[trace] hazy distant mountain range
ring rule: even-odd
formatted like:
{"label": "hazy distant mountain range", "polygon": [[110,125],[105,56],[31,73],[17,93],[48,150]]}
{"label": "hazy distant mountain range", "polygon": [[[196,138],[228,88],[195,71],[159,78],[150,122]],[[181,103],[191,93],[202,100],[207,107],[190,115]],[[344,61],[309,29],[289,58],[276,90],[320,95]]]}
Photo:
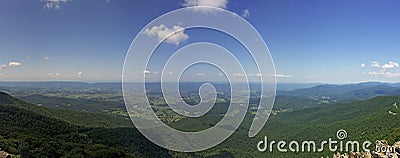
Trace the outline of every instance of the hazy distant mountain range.
{"label": "hazy distant mountain range", "polygon": [[378,96],[393,96],[400,95],[400,83],[391,83],[369,82],[363,82],[365,83],[349,84],[337,85],[331,84],[327,84],[319,85],[308,88],[304,88],[298,89],[291,91],[279,91],[278,93],[286,95],[293,96],[308,98],[325,98],[331,100],[335,100],[338,102],[347,102],[359,100],[363,100],[371,98]]}
{"label": "hazy distant mountain range", "polygon": [[[400,83],[365,82],[349,84],[329,84],[307,83],[277,83],[277,95],[284,95],[305,98],[318,98],[322,97],[339,102],[345,101],[346,102],[371,98],[377,96],[385,96],[400,95]],[[113,83],[96,83],[74,82],[0,82],[0,90],[6,91],[21,87],[28,88],[44,88],[56,90],[59,89],[105,89],[119,91],[121,90],[122,84],[117,82]],[[201,83],[191,82],[181,83],[185,88],[195,89],[201,85]],[[227,83],[215,83],[216,87],[226,90],[229,86]],[[250,86],[254,91],[259,91],[259,84],[251,83]],[[159,83],[147,83],[148,87],[153,88],[159,88]]]}

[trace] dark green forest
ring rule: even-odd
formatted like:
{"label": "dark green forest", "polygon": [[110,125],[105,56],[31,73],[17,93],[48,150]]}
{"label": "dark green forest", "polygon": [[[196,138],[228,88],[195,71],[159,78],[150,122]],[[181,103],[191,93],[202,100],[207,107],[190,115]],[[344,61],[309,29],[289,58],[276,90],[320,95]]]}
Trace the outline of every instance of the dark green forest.
{"label": "dark green forest", "polygon": [[[400,110],[397,106],[400,101],[400,96],[395,95],[399,91],[390,86],[391,91],[385,91],[389,87],[373,85],[367,86],[333,86],[333,93],[323,95],[332,85],[319,86],[287,92],[280,92],[277,97],[272,114],[261,132],[253,138],[248,137],[248,131],[253,120],[259,98],[251,97],[248,113],[237,131],[221,144],[201,152],[191,153],[185,153],[169,151],[154,144],[145,138],[134,126],[128,117],[110,112],[102,112],[102,110],[112,110],[116,107],[121,108],[120,100],[116,100],[118,91],[110,93],[102,93],[103,99],[86,95],[87,91],[71,93],[66,98],[60,97],[46,100],[51,97],[42,97],[54,92],[43,93],[36,99],[37,103],[31,103],[20,99],[28,98],[20,95],[18,99],[6,93],[0,92],[0,148],[16,157],[321,157],[332,156],[332,152],[327,150],[315,153],[305,152],[261,152],[257,150],[257,143],[266,136],[271,140],[280,141],[300,141],[309,140],[318,142],[332,138],[336,138],[336,132],[341,129],[347,130],[348,136],[345,140],[364,141],[387,140],[389,144],[400,141]],[[220,102],[216,103],[211,111],[199,118],[187,118],[183,117],[167,122],[173,128],[189,131],[197,131],[206,129],[214,125],[222,118],[228,107],[229,103],[227,98],[222,98]],[[155,97],[153,103],[157,112],[164,115],[174,114],[159,100]],[[100,102],[104,100],[99,106],[99,110],[89,111],[79,109],[89,103],[92,108],[96,107],[94,102]],[[61,103],[69,100],[72,106],[68,109],[63,107],[59,108],[51,105]],[[190,98],[186,100],[194,104],[199,100],[193,92],[186,92]],[[350,95],[347,99],[339,100],[346,94]],[[38,103],[48,103],[47,107],[38,104]],[[309,93],[303,97],[301,91]],[[228,96],[225,92],[221,97]],[[321,93],[314,93],[312,88],[316,91]],[[78,97],[73,99],[78,95],[87,97]],[[34,96],[29,92],[28,96]],[[153,96],[158,96],[156,92]]]}
{"label": "dark green forest", "polygon": [[[4,150],[12,154],[24,157],[149,157],[153,154],[152,151],[158,151],[157,154],[164,157],[168,156],[166,151],[150,143],[134,128],[118,127],[113,128],[97,127],[98,123],[97,119],[102,119],[105,117],[100,114],[92,114],[86,119],[83,114],[82,120],[89,119],[84,121],[88,123],[87,126],[80,126],[61,120],[62,116],[68,116],[67,111],[62,111],[66,114],[54,113],[50,113],[53,115],[60,115],[50,117],[39,114],[27,109],[22,108],[19,106],[27,106],[25,102],[20,101],[4,93],[0,93],[0,147]],[[70,116],[63,119],[69,120]]]}

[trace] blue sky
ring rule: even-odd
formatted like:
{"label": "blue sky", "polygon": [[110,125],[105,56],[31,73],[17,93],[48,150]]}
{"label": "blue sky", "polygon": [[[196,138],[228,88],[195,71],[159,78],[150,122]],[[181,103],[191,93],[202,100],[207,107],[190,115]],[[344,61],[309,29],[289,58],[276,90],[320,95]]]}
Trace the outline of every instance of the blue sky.
{"label": "blue sky", "polygon": [[[259,32],[266,42],[269,48],[274,61],[279,82],[292,82],[301,83],[308,82],[341,83],[369,81],[400,82],[399,64],[400,60],[400,12],[398,8],[400,2],[395,0],[391,1],[362,0],[350,1],[346,0],[332,1],[309,0],[305,1],[287,0],[272,1],[258,0],[217,0],[213,1],[205,0],[148,0],[144,1],[132,0],[4,0],[0,2],[0,81],[120,81],[125,56],[132,41],[142,28],[155,18],[170,11],[190,5],[213,5],[234,12],[248,20]],[[166,50],[174,50],[203,38],[210,37],[209,42],[224,43],[228,38],[221,34],[199,30],[185,30],[179,44],[172,41],[162,43]],[[201,77],[211,80],[219,80],[218,75],[213,76],[211,72],[220,73],[213,71],[206,71],[200,68],[201,72],[187,74],[189,80]],[[157,34],[149,38],[158,38]],[[231,46],[233,50],[240,47]],[[154,62],[163,61],[156,58]],[[158,58],[166,58],[166,54]],[[166,28],[172,30],[172,25]]]}

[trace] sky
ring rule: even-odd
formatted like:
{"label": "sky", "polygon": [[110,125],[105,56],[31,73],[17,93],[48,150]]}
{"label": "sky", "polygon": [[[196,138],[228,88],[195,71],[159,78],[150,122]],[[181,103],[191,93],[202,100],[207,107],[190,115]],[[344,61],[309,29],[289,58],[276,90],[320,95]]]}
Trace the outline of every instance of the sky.
{"label": "sky", "polygon": [[[143,1],[135,0],[1,0],[0,5],[0,81],[62,81],[117,82],[121,80],[125,57],[132,42],[138,34],[143,34],[154,40],[161,40],[169,33],[182,29],[178,21],[175,25],[157,25],[145,28],[145,26],[159,16],[179,8],[194,6],[211,6],[226,9],[244,18],[258,31],[268,46],[275,66],[278,83],[349,83],[369,81],[400,82],[400,19],[399,0],[356,0],[352,1],[344,0],[309,0],[305,1],[289,0],[272,1],[268,0],[150,0]],[[208,42],[217,43],[231,51],[245,67],[252,67],[252,61],[242,46],[226,34],[214,30],[196,29],[184,29],[163,41],[159,48],[159,52],[149,61],[154,65],[142,70],[144,74],[161,74],[163,64],[174,51],[196,42]],[[183,75],[186,81],[209,80],[222,80],[221,71],[206,65],[194,66]],[[260,73],[250,68],[248,76],[256,76]]]}

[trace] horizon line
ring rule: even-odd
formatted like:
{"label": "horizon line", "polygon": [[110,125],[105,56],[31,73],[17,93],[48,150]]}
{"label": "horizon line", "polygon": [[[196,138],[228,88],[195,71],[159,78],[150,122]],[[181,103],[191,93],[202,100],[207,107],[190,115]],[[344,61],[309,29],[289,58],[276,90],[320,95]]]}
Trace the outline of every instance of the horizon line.
{"label": "horizon line", "polygon": [[[24,81],[0,81],[0,83],[84,83],[88,84],[105,83],[124,83],[121,81],[77,81],[71,80],[67,81],[59,80],[60,81],[55,80],[45,81],[31,80],[28,80]],[[380,81],[376,81],[372,80],[371,81],[367,81],[347,82],[340,82],[342,83],[334,82],[317,82],[319,81],[313,82],[276,82],[276,84],[315,84],[319,85],[326,84],[332,84],[336,85],[351,84],[370,83],[387,83],[391,84],[400,83],[400,81],[396,82]],[[183,81],[179,83],[201,83],[205,82],[212,83],[228,83],[230,82],[218,81]],[[250,81],[249,84],[260,83],[255,81],[254,81]],[[124,82],[127,83],[142,83],[140,82],[133,81],[131,82]],[[148,83],[162,83],[160,82],[145,82]],[[246,82],[231,82],[234,83],[248,83]],[[164,82],[167,83],[177,83],[175,82]],[[265,84],[270,84],[268,83],[262,83]]]}

